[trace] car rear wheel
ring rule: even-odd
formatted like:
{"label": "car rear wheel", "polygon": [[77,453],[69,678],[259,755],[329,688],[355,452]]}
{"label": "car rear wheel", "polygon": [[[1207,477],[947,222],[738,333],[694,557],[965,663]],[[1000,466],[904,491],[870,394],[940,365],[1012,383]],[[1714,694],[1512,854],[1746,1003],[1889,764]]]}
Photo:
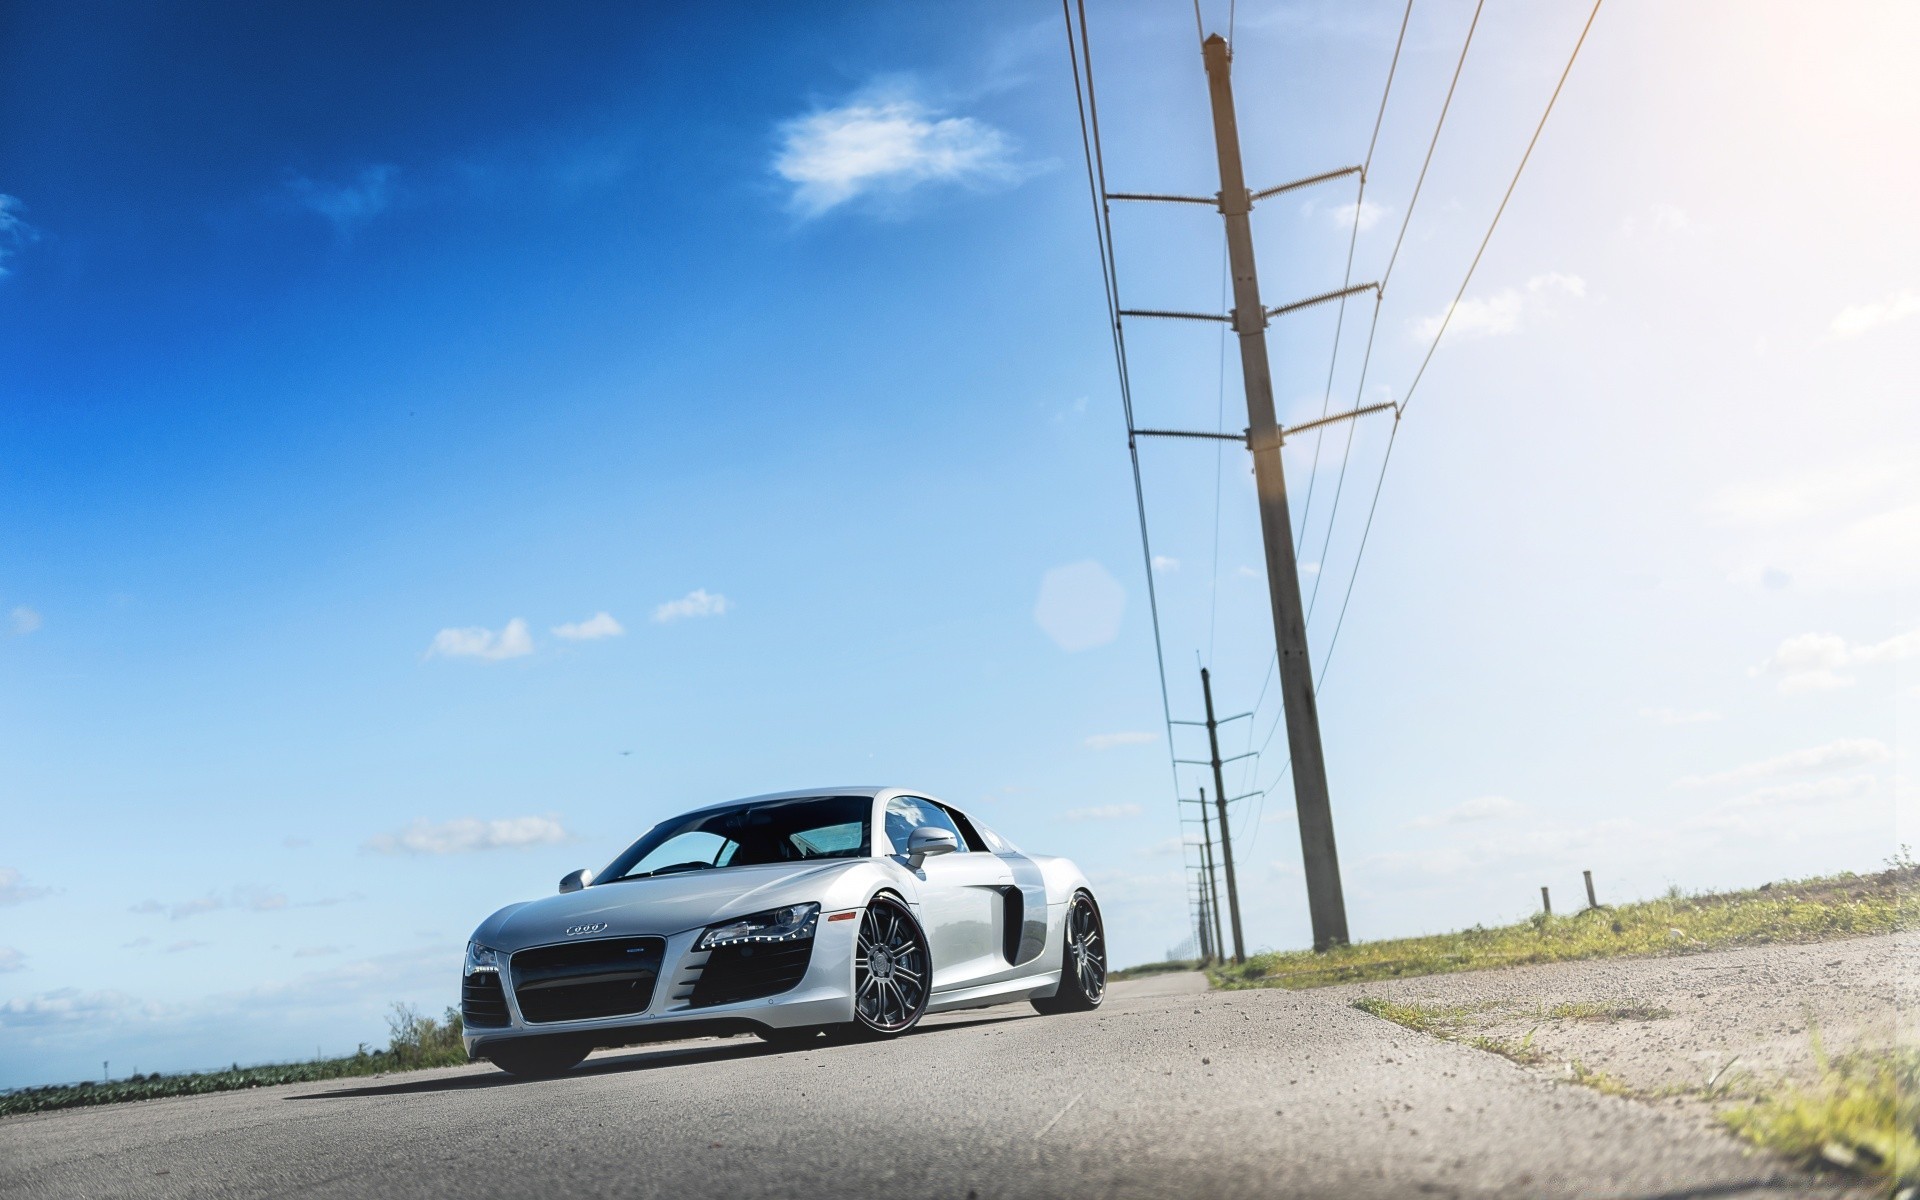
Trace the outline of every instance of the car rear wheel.
{"label": "car rear wheel", "polygon": [[930,995],[931,966],[929,944],[917,921],[903,903],[884,895],[873,898],[862,917],[855,953],[854,987],[855,1019],[850,1031],[866,1037],[894,1036],[912,1028],[924,1014]]}
{"label": "car rear wheel", "polygon": [[1030,1002],[1038,1012],[1049,1015],[1098,1008],[1104,997],[1107,969],[1103,926],[1098,909],[1090,893],[1083,890],[1076,893],[1065,918],[1065,942],[1060,985],[1054,997],[1033,997]]}
{"label": "car rear wheel", "polygon": [[487,1057],[499,1068],[517,1077],[526,1078],[550,1077],[564,1073],[583,1060],[592,1048],[581,1043],[552,1039],[530,1039],[500,1046],[487,1052]]}

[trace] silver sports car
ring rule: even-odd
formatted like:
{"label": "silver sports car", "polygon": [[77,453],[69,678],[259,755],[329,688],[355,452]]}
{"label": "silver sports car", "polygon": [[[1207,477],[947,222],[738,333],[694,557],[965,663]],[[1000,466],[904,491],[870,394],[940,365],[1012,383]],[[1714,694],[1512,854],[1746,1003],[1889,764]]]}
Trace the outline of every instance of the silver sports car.
{"label": "silver sports car", "polygon": [[705,808],[662,822],[596,874],[578,870],[561,881],[558,895],[504,907],[481,924],[466,948],[461,1006],[468,1052],[519,1076],[568,1070],[594,1048],[723,1032],[752,1032],[774,1043],[803,1044],[823,1035],[882,1037],[906,1032],[928,1013],[1028,999],[1042,1014],[1092,1009],[1105,995],[1106,953],[1099,906],[1083,873],[1066,858],[1028,855],[962,811],[923,793],[899,788],[837,787],[773,794]]}

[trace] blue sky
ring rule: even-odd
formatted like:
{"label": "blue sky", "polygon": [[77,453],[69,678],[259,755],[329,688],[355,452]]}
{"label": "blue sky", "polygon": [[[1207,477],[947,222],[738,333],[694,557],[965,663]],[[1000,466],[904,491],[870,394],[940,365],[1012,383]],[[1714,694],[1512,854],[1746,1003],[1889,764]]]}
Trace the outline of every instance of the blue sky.
{"label": "blue sky", "polygon": [[[107,22],[61,5],[14,5],[0,37],[0,1085],[338,1051],[380,1036],[387,1003],[447,1004],[465,934],[499,903],[542,893],[686,805],[817,782],[908,782],[969,807],[1027,849],[1075,854],[1102,886],[1119,960],[1158,959],[1186,935],[1185,884],[1137,537],[1059,14],[1041,5],[811,7],[757,11],[344,6],[130,10]],[[1367,938],[1516,918],[1593,868],[1605,899],[1877,865],[1912,836],[1911,767],[1920,544],[1920,236],[1909,216],[1920,89],[1898,54],[1918,33],[1910,6],[1671,5],[1609,3],[1404,426],[1321,704],[1354,935]],[[1585,5],[1488,5],[1381,315],[1366,401],[1401,398],[1585,16]],[[1255,514],[1244,461],[1198,443],[1143,449],[1175,716],[1198,715],[1197,655],[1258,746],[1276,714]],[[1398,5],[1240,4],[1236,88],[1256,186],[1359,161],[1395,38]],[[1116,188],[1212,192],[1206,101],[1189,8],[1121,3],[1093,13],[1110,178]],[[1375,277],[1396,234],[1472,8],[1418,1],[1362,213],[1356,277]],[[1129,333],[1143,424],[1239,427],[1245,410],[1215,330],[1183,324]],[[1116,216],[1123,296],[1143,306],[1212,309],[1220,289],[1218,218],[1185,208]],[[1354,199],[1343,183],[1267,205],[1254,218],[1271,302],[1338,285]],[[1286,783],[1236,818],[1250,944],[1309,939]],[[1325,523],[1343,442],[1289,446],[1295,504],[1317,489],[1301,557],[1344,589],[1366,509],[1351,490]],[[1320,308],[1270,334],[1283,422],[1320,412],[1336,312]],[[1348,484],[1370,489],[1387,429],[1357,427]],[[1351,309],[1334,396],[1351,402],[1364,309]],[[1285,733],[1244,774],[1251,790],[1277,782]],[[1323,659],[1335,604],[1310,629]]]}

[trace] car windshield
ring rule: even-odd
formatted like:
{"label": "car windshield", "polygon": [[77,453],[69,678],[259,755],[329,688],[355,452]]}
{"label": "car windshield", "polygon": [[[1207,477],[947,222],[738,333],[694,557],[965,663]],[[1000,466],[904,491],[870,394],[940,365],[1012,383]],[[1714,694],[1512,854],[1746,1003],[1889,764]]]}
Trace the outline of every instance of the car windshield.
{"label": "car windshield", "polygon": [[872,852],[869,832],[872,798],[859,796],[820,796],[752,803],[697,813],[663,822],[616,859],[594,882],[603,883],[685,872],[820,859],[866,857]]}

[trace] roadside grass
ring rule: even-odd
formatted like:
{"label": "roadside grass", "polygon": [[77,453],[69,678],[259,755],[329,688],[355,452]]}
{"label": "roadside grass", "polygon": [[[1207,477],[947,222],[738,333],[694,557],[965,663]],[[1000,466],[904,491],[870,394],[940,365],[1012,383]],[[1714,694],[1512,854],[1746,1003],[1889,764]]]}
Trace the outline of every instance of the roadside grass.
{"label": "roadside grass", "polygon": [[1205,964],[1199,960],[1168,960],[1137,965],[1112,971],[1108,975],[1109,980],[1125,980],[1142,978],[1160,974],[1201,970]]}
{"label": "roadside grass", "polygon": [[28,1088],[0,1093],[0,1116],[184,1095],[212,1093],[281,1084],[307,1082],[465,1064],[469,1061],[462,1042],[461,1018],[457,1009],[448,1009],[443,1020],[421,1015],[405,1005],[395,1005],[389,1016],[390,1043],[386,1049],[367,1050],[363,1045],[354,1055],[306,1062],[242,1067],[236,1065],[223,1071],[139,1075],[104,1083],[89,1082]]}
{"label": "roadside grass", "polygon": [[1686,896],[1677,889],[1660,898],[1558,916],[1539,915],[1511,925],[1348,945],[1322,953],[1306,950],[1252,955],[1244,965],[1216,965],[1209,973],[1216,988],[1273,987],[1300,988],[1605,957],[1648,957],[1771,943],[1801,943],[1885,933],[1920,925],[1920,869],[1905,863],[1873,875],[1848,874],[1769,884],[1747,891]]}
{"label": "roadside grass", "polygon": [[1787,1083],[1759,1100],[1725,1110],[1720,1117],[1733,1131],[1764,1147],[1807,1162],[1826,1162],[1879,1178],[1908,1195],[1920,1181],[1920,1049],[1910,1048],[1854,1053],[1820,1061],[1821,1077],[1809,1087]]}

